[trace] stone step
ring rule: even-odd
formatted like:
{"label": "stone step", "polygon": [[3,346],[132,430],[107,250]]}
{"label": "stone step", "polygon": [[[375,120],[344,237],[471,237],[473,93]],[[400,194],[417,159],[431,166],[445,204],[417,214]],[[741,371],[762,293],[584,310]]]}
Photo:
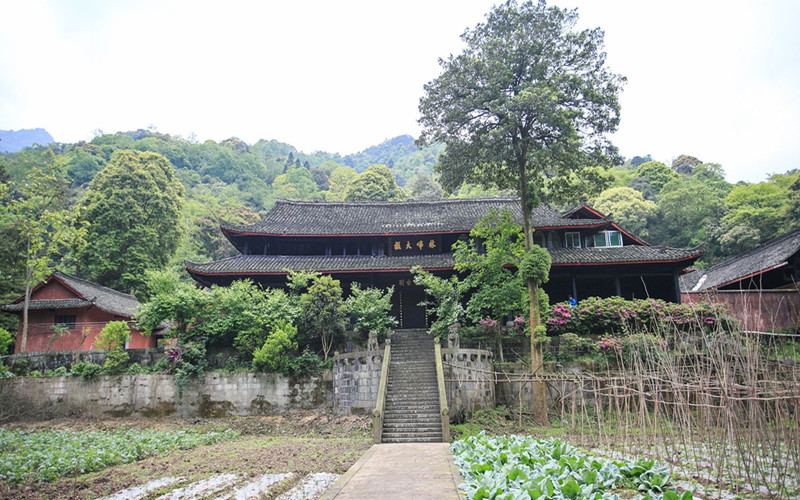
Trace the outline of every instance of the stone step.
{"label": "stone step", "polygon": [[384,422],[388,421],[401,423],[410,422],[433,423],[441,424],[441,419],[438,412],[434,413],[414,413],[402,412],[391,410],[387,410],[384,414]]}
{"label": "stone step", "polygon": [[409,439],[407,438],[422,439],[429,438],[431,439],[438,438],[439,442],[441,442],[442,438],[441,428],[437,431],[411,432],[386,432],[382,433],[382,437],[386,440],[395,439]]}
{"label": "stone step", "polygon": [[423,386],[429,386],[434,389],[438,388],[437,381],[437,377],[433,374],[408,374],[407,377],[396,375],[389,378],[388,383],[389,385],[400,386],[412,385]]}
{"label": "stone step", "polygon": [[402,433],[411,434],[425,433],[430,434],[435,434],[437,433],[441,435],[441,424],[425,424],[403,423],[398,424],[393,422],[392,424],[384,425],[383,433],[392,434],[398,434]]}
{"label": "stone step", "polygon": [[384,417],[384,426],[401,424],[406,425],[426,425],[441,426],[441,418],[439,418],[438,414],[424,414],[386,413]]}
{"label": "stone step", "polygon": [[439,393],[435,391],[425,390],[413,391],[415,390],[395,390],[387,397],[387,401],[394,398],[403,399],[417,399],[421,401],[439,401]]}
{"label": "stone step", "polygon": [[418,386],[405,387],[401,385],[395,387],[394,390],[390,389],[392,395],[402,395],[406,397],[413,397],[423,399],[433,398],[438,400],[438,391],[429,387]]}
{"label": "stone step", "polygon": [[401,398],[386,398],[386,407],[396,407],[401,406],[411,408],[421,408],[434,407],[438,408],[440,406],[438,398],[419,399]]}
{"label": "stone step", "polygon": [[389,416],[400,415],[409,417],[414,416],[421,417],[438,416],[440,412],[439,406],[421,406],[399,405],[393,405],[384,407],[384,415],[391,415]]}
{"label": "stone step", "polygon": [[383,442],[392,444],[413,443],[442,443],[442,437],[440,436],[438,437],[417,437],[397,438],[393,437],[384,439]]}
{"label": "stone step", "polygon": [[442,442],[440,411],[433,337],[423,330],[411,331],[395,332],[391,337],[391,359],[389,364],[388,381],[383,423],[383,442]]}

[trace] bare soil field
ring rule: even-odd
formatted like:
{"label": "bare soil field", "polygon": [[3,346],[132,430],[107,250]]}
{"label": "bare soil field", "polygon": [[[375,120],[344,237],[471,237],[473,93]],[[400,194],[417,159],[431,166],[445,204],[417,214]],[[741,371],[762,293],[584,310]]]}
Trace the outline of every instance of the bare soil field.
{"label": "bare soil field", "polygon": [[[265,474],[281,474],[292,473],[291,477],[275,485],[264,498],[275,498],[294,487],[308,475],[314,473],[342,474],[371,446],[370,425],[367,417],[320,414],[301,412],[281,416],[228,418],[205,420],[128,418],[99,420],[87,419],[60,419],[49,421],[8,423],[5,428],[37,429],[42,428],[81,431],[127,428],[219,430],[229,428],[241,432],[240,438],[190,450],[178,451],[80,476],[64,478],[48,483],[31,482],[15,485],[0,483],[0,499],[87,499],[103,497],[160,478],[180,478],[179,484],[185,484],[223,474],[235,474],[239,483],[257,479]],[[155,498],[165,491],[172,490],[172,486],[149,494],[145,498]]]}

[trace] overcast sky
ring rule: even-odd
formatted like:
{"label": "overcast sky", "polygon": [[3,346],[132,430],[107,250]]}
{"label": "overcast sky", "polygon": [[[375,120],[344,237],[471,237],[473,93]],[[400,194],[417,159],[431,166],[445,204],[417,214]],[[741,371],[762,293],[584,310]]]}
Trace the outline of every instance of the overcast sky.
{"label": "overcast sky", "polygon": [[[418,135],[418,104],[424,84],[440,74],[437,58],[461,51],[460,33],[482,21],[495,2],[491,0],[319,1],[223,1],[0,0],[0,129],[46,128],[60,143],[91,139],[96,129],[109,133],[153,126],[164,133],[219,141],[235,135],[251,144],[261,138],[288,142],[302,151],[355,152],[400,134]],[[758,181],[800,166],[800,2],[789,0],[716,1],[564,0],[556,5],[578,9],[582,26],[605,29],[609,67],[629,79],[622,96],[622,124],[613,139],[625,157],[648,154],[666,163],[683,153],[723,165],[730,181]]]}

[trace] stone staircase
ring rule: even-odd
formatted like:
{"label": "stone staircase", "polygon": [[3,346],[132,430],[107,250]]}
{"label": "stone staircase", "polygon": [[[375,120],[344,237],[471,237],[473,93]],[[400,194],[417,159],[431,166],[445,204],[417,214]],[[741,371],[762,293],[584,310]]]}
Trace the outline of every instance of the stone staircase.
{"label": "stone staircase", "polygon": [[433,337],[424,330],[398,330],[391,336],[391,351],[382,434],[382,443],[434,442],[443,442],[442,426],[438,390]]}

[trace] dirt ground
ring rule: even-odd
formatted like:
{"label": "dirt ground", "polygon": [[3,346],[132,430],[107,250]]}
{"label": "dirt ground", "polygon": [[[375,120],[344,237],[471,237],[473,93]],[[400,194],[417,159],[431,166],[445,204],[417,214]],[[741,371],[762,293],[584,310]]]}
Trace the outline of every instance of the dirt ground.
{"label": "dirt ground", "polygon": [[[0,484],[0,499],[90,499],[112,494],[126,488],[164,477],[180,477],[190,481],[216,474],[231,473],[254,478],[262,474],[293,472],[297,482],[306,474],[316,472],[344,473],[371,445],[371,431],[368,417],[341,416],[300,412],[280,416],[262,417],[237,417],[216,419],[138,418],[110,419],[61,419],[38,422],[20,422],[5,425],[4,428],[44,428],[83,431],[121,428],[153,428],[162,430],[185,429],[210,430],[230,428],[241,432],[241,438],[191,450],[178,451],[76,477],[64,478],[51,483],[27,483],[19,485]],[[294,483],[289,481],[269,494],[273,497],[292,487]]]}

